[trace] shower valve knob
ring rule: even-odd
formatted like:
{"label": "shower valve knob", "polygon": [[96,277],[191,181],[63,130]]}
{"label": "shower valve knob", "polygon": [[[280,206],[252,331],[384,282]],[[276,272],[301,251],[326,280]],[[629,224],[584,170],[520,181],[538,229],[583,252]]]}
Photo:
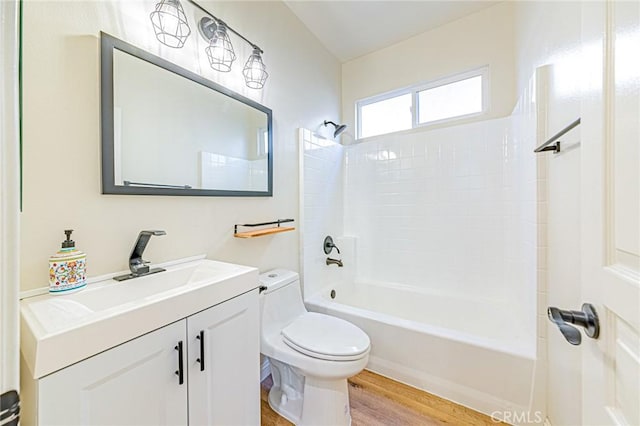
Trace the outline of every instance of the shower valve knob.
{"label": "shower valve knob", "polygon": [[324,240],[323,245],[323,249],[325,254],[329,255],[334,248],[335,248],[338,254],[340,254],[340,252],[339,248],[335,245],[333,240],[331,236],[327,236]]}

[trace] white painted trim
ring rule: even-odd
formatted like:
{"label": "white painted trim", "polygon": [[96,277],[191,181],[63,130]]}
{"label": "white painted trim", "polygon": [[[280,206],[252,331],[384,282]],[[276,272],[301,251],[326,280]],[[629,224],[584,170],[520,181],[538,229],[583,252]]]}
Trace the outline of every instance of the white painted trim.
{"label": "white painted trim", "polygon": [[0,393],[13,389],[19,389],[19,305],[18,301],[20,282],[19,256],[20,250],[20,165],[19,142],[19,5],[17,0],[0,1],[0,87]]}

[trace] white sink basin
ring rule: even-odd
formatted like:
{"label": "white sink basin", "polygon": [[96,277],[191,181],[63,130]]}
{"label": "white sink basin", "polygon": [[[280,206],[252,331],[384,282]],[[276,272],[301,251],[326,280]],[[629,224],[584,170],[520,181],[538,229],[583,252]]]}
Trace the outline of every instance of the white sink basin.
{"label": "white sink basin", "polygon": [[119,282],[109,278],[89,285],[78,293],[56,296],[44,295],[21,300],[21,350],[34,378],[38,378],[124,342],[200,311],[258,287],[258,272],[255,268],[204,259],[199,259],[166,266],[166,271]]}
{"label": "white sink basin", "polygon": [[76,306],[79,310],[91,312],[109,309],[125,304],[136,304],[148,297],[154,297],[166,291],[185,286],[195,285],[207,281],[217,281],[233,272],[245,268],[238,265],[212,261],[203,259],[199,261],[180,264],[169,268],[165,271],[124,281],[109,280],[91,285],[83,291],[60,297],[47,298],[34,304],[43,304],[45,310],[47,305],[60,305],[56,302],[71,306]]}

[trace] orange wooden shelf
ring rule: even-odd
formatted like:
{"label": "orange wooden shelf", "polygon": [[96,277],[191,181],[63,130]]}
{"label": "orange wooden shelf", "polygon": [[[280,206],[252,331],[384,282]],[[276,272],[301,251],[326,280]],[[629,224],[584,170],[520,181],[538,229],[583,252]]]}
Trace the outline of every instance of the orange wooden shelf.
{"label": "orange wooden shelf", "polygon": [[234,234],[234,237],[239,238],[250,238],[259,237],[272,234],[291,231],[295,230],[295,227],[275,227],[269,228],[259,230],[242,232],[238,232]]}

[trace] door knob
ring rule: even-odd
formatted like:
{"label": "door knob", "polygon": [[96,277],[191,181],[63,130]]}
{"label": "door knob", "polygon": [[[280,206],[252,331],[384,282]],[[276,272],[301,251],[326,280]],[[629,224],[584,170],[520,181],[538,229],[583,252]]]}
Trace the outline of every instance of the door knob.
{"label": "door knob", "polygon": [[573,345],[580,345],[581,341],[581,334],[579,330],[571,325],[572,324],[583,327],[585,334],[589,337],[596,339],[598,338],[600,329],[598,317],[594,305],[587,303],[583,303],[581,311],[562,310],[555,307],[548,307],[547,313],[550,320],[556,324],[563,335],[568,342]]}

